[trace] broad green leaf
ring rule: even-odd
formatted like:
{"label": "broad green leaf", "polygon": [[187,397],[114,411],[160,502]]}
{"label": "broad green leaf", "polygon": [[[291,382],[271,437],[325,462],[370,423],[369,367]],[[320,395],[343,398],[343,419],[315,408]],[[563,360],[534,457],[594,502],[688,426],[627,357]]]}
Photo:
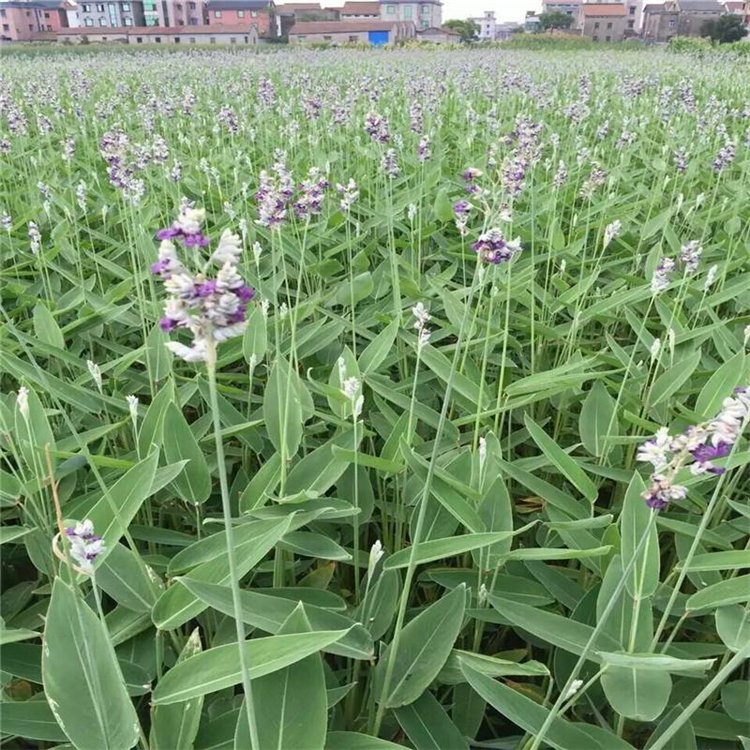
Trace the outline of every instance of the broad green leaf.
{"label": "broad green leaf", "polygon": [[709,609],[747,602],[750,598],[750,574],[724,580],[707,587],[689,597],[686,604],[686,610],[695,611]]}
{"label": "broad green leaf", "polygon": [[723,400],[732,394],[734,387],[742,384],[742,379],[745,372],[747,359],[745,353],[739,352],[724,363],[712,374],[697,397],[694,412],[706,419],[713,418],[718,411]]}
{"label": "broad green leaf", "polygon": [[15,410],[15,433],[18,446],[32,477],[36,476],[39,481],[47,477],[47,465],[45,451],[45,446],[49,446],[53,468],[57,465],[54,456],[56,447],[54,435],[52,431],[44,408],[34,389],[28,388],[27,398],[28,408],[28,414],[26,418],[20,413],[17,404]]}
{"label": "broad green leaf", "polygon": [[368,345],[361,353],[358,359],[359,370],[366,375],[371,372],[376,372],[382,363],[391,352],[399,330],[399,324],[398,320],[394,320],[381,331]]}
{"label": "broad green leaf", "polygon": [[524,417],[524,423],[533,440],[551,462],[578,490],[585,497],[592,502],[596,500],[597,490],[595,485],[578,465],[575,460],[559,447],[555,441],[547,435],[541,427],[532,420],[527,413]]}
{"label": "broad green leaf", "polygon": [[143,612],[149,612],[156,600],[157,594],[163,587],[160,581],[153,572],[147,573],[144,569],[144,564],[137,561],[136,554],[121,544],[117,544],[111,549],[109,554],[101,565],[97,568],[96,581],[101,588],[118,603],[134,611]]}
{"label": "broad green leaf", "polygon": [[716,631],[722,641],[730,651],[736,653],[750,644],[750,612],[747,607],[736,605],[718,607],[715,613]]}
{"label": "broad green leaf", "polygon": [[[660,557],[657,531],[653,513],[648,507],[641,496],[645,486],[639,474],[634,473],[626,493],[620,521],[622,539],[621,544],[622,565],[624,569],[633,563],[631,571],[626,580],[627,592],[635,599],[643,599],[653,595],[659,585],[660,565]],[[648,538],[644,541],[646,534]]]}
{"label": "broad green leaf", "polygon": [[740,722],[747,721],[750,716],[750,681],[746,680],[736,680],[723,685],[721,691],[722,704],[727,714],[733,719]]}
{"label": "broad green leaf", "polygon": [[327,535],[304,531],[295,531],[287,534],[278,543],[279,548],[285,549],[304,556],[327,560],[347,561],[351,559],[351,555],[342,547]]}
{"label": "broad green leaf", "polygon": [[376,681],[379,686],[379,701],[387,707],[395,707],[407,705],[420,697],[445,664],[462,626],[465,606],[466,588],[460,585],[419,614],[403,628],[389,686],[384,684],[384,672],[391,654],[392,644],[386,648],[380,659]]}
{"label": "broad green leaf", "polygon": [[[203,703],[203,696],[199,696],[192,699],[167,705],[153,706],[151,710],[151,728],[149,738],[149,747],[153,750],[192,750],[194,741],[197,734],[201,718],[201,711]],[[191,633],[177,659],[176,664],[182,663],[202,651],[202,647],[198,628]]]}
{"label": "broad green leaf", "polygon": [[87,515],[88,519],[92,521],[96,533],[104,539],[105,550],[96,560],[95,567],[100,567],[127,529],[143,503],[153,492],[153,486],[159,455],[158,451],[155,451],[146,458],[138,463],[121,477],[106,491],[106,495],[99,500]]}
{"label": "broad green leaf", "polygon": [[[581,655],[594,634],[594,629],[587,625],[550,612],[490,594],[489,600],[493,607],[504,617],[511,621],[513,625],[532,634],[553,645],[575,654]],[[617,641],[601,631],[593,641],[587,657],[593,661],[600,661],[596,651],[618,651]]]}
{"label": "broad green leaf", "polygon": [[536,661],[518,662],[454,648],[439,675],[439,681],[448,684],[458,684],[466,681],[462,667],[465,665],[483,674],[491,677],[514,676],[542,677],[549,675],[549,669],[543,664]]}
{"label": "broad green leaf", "polygon": [[287,478],[286,493],[292,495],[305,491],[322,496],[334,485],[344,472],[349,464],[349,460],[333,450],[335,446],[353,450],[359,443],[362,433],[360,428],[356,437],[353,429],[345,429],[318,448],[312,451],[294,465]]}
{"label": "broad green leaf", "polygon": [[[320,654],[314,653],[282,669],[257,679],[253,684],[253,698],[260,748],[276,748],[280,750],[323,750],[327,729],[328,712],[325,677]],[[310,632],[310,624],[307,619],[303,605],[299,604],[279,630],[280,635]],[[243,750],[248,747],[249,731],[244,711],[239,716],[237,733],[235,737],[235,750]]]}
{"label": "broad green leaf", "polygon": [[622,716],[639,721],[652,721],[658,717],[666,707],[671,693],[672,681],[669,672],[634,667],[616,666],[608,666],[601,679],[602,686],[609,702],[613,709]]}
{"label": "broad green leaf", "polygon": [[450,718],[445,710],[428,689],[417,700],[410,704],[395,709],[394,713],[398,722],[417,750],[468,750],[469,743]]}
{"label": "broad green leaf", "polygon": [[[480,696],[514,724],[532,735],[537,735],[548,716],[549,710],[521,693],[473,669],[467,665],[463,665],[464,673],[469,684]],[[606,733],[607,741],[611,737],[609,744],[603,745],[590,734],[582,731],[581,725],[573,724],[557,716],[552,721],[544,736],[545,743],[559,750],[631,750],[631,746],[616,736]]]}
{"label": "broad green leaf", "polygon": [[65,349],[65,343],[64,337],[54,317],[47,307],[42,302],[38,302],[35,306],[33,312],[33,317],[34,333],[38,339],[44,342],[60,349]]}
{"label": "broad green leaf", "polygon": [[716,659],[683,659],[660,654],[647,653],[603,652],[597,652],[603,664],[618,667],[634,668],[645,671],[652,670],[676,673],[704,673],[714,665]]}
{"label": "broad green leaf", "polygon": [[699,349],[675,364],[659,376],[654,382],[648,394],[648,406],[653,407],[668,399],[679,390],[692,375],[700,361],[701,351]]}
{"label": "broad green leaf", "polygon": [[48,703],[44,700],[9,701],[5,700],[1,703],[2,725],[2,733],[9,736],[16,735],[26,741],[33,740],[52,742],[67,742],[68,738],[59,725]]}
{"label": "broad green leaf", "polygon": [[121,671],[104,625],[89,607],[67,583],[58,577],[54,583],[45,625],[42,671],[45,694],[55,717],[76,750],[130,750],[136,742],[139,734],[139,723],[134,708],[126,691]]}
{"label": "broad green leaf", "polygon": [[163,443],[164,454],[168,462],[173,463],[183,460],[188,460],[187,464],[180,475],[175,478],[173,485],[182,500],[196,505],[205,502],[211,494],[211,478],[205,456],[182,413],[175,403],[170,403],[167,407],[164,415],[163,430],[166,437]]}
{"label": "broad green leaf", "polygon": [[579,432],[583,445],[591,455],[599,457],[604,455],[609,435],[613,432],[617,435],[618,429],[618,424],[615,416],[616,412],[616,404],[606,387],[601,381],[595,381],[583,402],[579,419]]}
{"label": "broad green leaf", "polygon": [[259,305],[252,305],[247,316],[247,326],[243,335],[242,348],[244,359],[249,364],[253,358],[256,365],[262,362],[265,356],[267,349],[267,321],[262,309]]}
{"label": "broad green leaf", "polygon": [[[420,564],[450,557],[501,542],[528,529],[535,524],[531,523],[515,531],[491,532],[461,535],[449,538],[431,540],[420,543],[416,550],[416,563]],[[384,569],[389,570],[401,568],[408,566],[413,547],[409,547],[395,553],[387,558],[384,563]]]}
{"label": "broad green leaf", "polygon": [[144,456],[149,454],[154,447],[161,448],[163,440],[163,426],[166,409],[173,402],[173,395],[171,387],[165,386],[157,391],[147,410],[139,429],[138,436],[138,445],[139,455]]}
{"label": "broad green leaf", "polygon": [[504,557],[508,560],[523,560],[527,561],[550,560],[573,559],[583,559],[601,557],[606,555],[612,550],[611,546],[603,546],[586,549],[578,549],[531,547],[513,550]]}
{"label": "broad green leaf", "polygon": [[263,463],[245,488],[239,498],[239,509],[241,513],[246,514],[257,508],[262,507],[278,485],[281,474],[281,456],[275,452],[268,460]]}
{"label": "broad green leaf", "polygon": [[405,746],[396,744],[370,735],[346,731],[337,731],[328,733],[326,741],[325,750],[404,750]]}
{"label": "broad green leaf", "polygon": [[[370,660],[373,656],[374,650],[373,639],[365,628],[348,617],[305,602],[305,613],[312,630],[330,631],[335,630],[347,630],[346,634],[342,638],[326,647],[325,651],[351,658]],[[240,616],[244,622],[269,633],[278,634],[285,621],[294,613],[299,600],[270,595],[270,590],[240,589]],[[231,591],[229,587],[197,581],[189,577],[179,578],[180,583],[209,606],[229,616],[233,616],[234,609]]]}
{"label": "broad green leaf", "polygon": [[[513,533],[513,515],[511,498],[503,478],[498,476],[490,485],[479,505],[478,512],[488,532],[498,532]],[[481,568],[493,569],[502,562],[505,555],[510,551],[512,544],[512,538],[505,539],[492,544],[489,548],[473,555],[476,565]]]}
{"label": "broad green leaf", "polygon": [[[451,381],[455,392],[468,400],[474,408],[485,410],[488,406],[487,401],[488,388],[485,386],[483,390],[480,383],[459,372],[452,372],[452,364],[450,359],[432,345],[427,344],[421,348],[421,360],[436,376],[446,384]],[[418,337],[412,337],[415,343]]]}
{"label": "broad green leaf", "polygon": [[297,382],[298,377],[284,358],[280,356],[273,365],[266,386],[263,402],[263,415],[268,436],[275,449],[280,453],[283,461],[287,461],[296,454],[302,438],[303,428],[303,417]]}
{"label": "broad green leaf", "polygon": [[24,628],[8,628],[3,623],[0,627],[0,646],[40,637],[40,633],[30,629]]}
{"label": "broad green leaf", "polygon": [[[187,700],[239,684],[242,680],[237,643],[231,643],[213,648],[196,655],[177,665],[167,672],[158,683],[152,697],[152,705],[167,705]],[[241,647],[245,650],[250,668],[250,679],[256,679],[281,669],[319,651],[343,636],[346,630],[280,635],[244,641]]]}
{"label": "broad green leaf", "polygon": [[[732,570],[742,568],[750,568],[750,549],[746,550],[737,550],[698,554],[693,557],[687,569],[689,571],[709,571]],[[677,568],[683,568],[682,564],[678,563]]]}
{"label": "broad green leaf", "polygon": [[[206,608],[205,604],[178,582],[174,582],[157,600],[152,611],[152,620],[157,627],[164,630],[177,628],[199,614]],[[243,527],[239,527],[235,533],[235,548],[237,563],[237,574],[240,578],[246,575],[276,544],[288,530],[293,516],[274,521],[272,526],[259,536],[254,529],[243,534]],[[229,565],[225,548],[215,558],[203,563],[191,571],[191,577],[196,580],[219,584],[227,584],[229,580]],[[256,522],[262,524],[266,522]]]}

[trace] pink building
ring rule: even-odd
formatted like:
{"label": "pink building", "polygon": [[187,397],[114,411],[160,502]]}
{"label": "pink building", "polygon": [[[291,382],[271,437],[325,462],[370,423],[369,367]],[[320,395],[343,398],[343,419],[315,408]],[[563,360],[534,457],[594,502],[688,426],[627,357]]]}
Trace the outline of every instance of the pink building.
{"label": "pink building", "polygon": [[207,0],[206,5],[208,24],[212,26],[236,26],[256,29],[260,35],[272,36],[276,35],[275,20],[275,7],[272,0]]}
{"label": "pink building", "polygon": [[44,32],[57,32],[62,28],[68,28],[67,9],[74,7],[72,3],[61,0],[34,0],[30,2],[20,0],[0,3],[0,38],[4,41],[28,41]]}

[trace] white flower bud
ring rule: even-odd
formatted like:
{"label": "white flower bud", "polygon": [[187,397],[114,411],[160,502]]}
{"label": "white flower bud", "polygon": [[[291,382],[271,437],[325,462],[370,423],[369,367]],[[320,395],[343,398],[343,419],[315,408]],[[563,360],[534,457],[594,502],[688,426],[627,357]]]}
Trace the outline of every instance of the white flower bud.
{"label": "white flower bud", "polygon": [[90,374],[95,383],[96,386],[100,393],[102,392],[102,388],[103,382],[101,372],[99,366],[91,360],[87,360],[86,364]]}
{"label": "white flower bud", "polygon": [[27,420],[29,416],[28,395],[28,389],[23,386],[19,388],[16,401],[19,411],[25,420]]}

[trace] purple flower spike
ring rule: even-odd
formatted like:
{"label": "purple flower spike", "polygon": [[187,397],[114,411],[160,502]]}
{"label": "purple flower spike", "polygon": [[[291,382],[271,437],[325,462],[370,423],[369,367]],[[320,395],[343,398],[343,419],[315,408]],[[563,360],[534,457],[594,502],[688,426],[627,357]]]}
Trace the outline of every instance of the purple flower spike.
{"label": "purple flower spike", "polygon": [[187,234],[183,235],[183,241],[186,247],[203,247],[208,246],[209,242],[209,238],[199,232],[194,234]]}
{"label": "purple flower spike", "polygon": [[161,329],[165,332],[171,332],[177,325],[177,321],[171,318],[167,317],[163,317],[159,323]]}
{"label": "purple flower spike", "polygon": [[246,303],[253,299],[255,295],[255,291],[250,287],[246,285],[242,285],[234,291],[236,295],[242,302]]}
{"label": "purple flower spike", "polygon": [[181,235],[181,230],[173,226],[159,230],[156,234],[156,239],[163,240],[172,239]]}
{"label": "purple flower spike", "polygon": [[216,292],[217,286],[216,280],[209,280],[203,282],[197,283],[194,288],[196,296],[202,298],[207,297]]}
{"label": "purple flower spike", "polygon": [[151,265],[151,272],[156,275],[164,274],[169,268],[170,262],[169,258],[162,258]]}

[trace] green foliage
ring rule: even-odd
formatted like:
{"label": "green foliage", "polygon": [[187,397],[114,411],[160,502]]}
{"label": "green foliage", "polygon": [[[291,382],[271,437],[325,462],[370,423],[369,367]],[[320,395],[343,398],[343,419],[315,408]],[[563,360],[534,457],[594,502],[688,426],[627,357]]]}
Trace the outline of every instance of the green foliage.
{"label": "green foliage", "polygon": [[444,22],[443,27],[456,31],[460,36],[460,40],[465,43],[475,41],[478,37],[479,27],[473,20],[465,20],[453,19]]}
{"label": "green foliage", "polygon": [[[668,50],[617,44],[605,55],[588,41],[539,33],[494,46],[448,49],[291,51],[27,48],[5,52],[0,188],[1,310],[0,482],[2,733],[7,748],[202,750],[353,750],[498,747],[532,750],[741,749],[748,715],[750,477],[747,432],[717,464],[725,473],[677,473],[686,495],[656,514],[643,502],[652,467],[637,460],[638,448],[664,426],[674,436],[714,418],[733,389],[750,383],[750,246],[745,211],[750,158],[745,110],[750,94],[745,45],[674,39]],[[176,247],[195,272],[215,274],[209,255],[225,228],[242,235],[241,272],[255,291],[244,334],[219,345],[216,371],[175,357],[164,343],[189,340],[190,331],[162,331],[163,285],[149,272],[156,255],[155,232],[173,222],[183,197],[205,208],[210,249]],[[284,222],[274,229],[257,222],[261,172],[284,162],[293,194]],[[105,545],[90,569],[71,567],[69,529],[88,518]],[[491,227],[522,247],[510,263],[479,265],[471,246]],[[314,167],[330,182],[317,213],[300,219],[292,206]],[[113,184],[101,141],[115,143],[138,197]],[[388,142],[371,138],[362,127],[370,112],[388,120]],[[661,292],[651,282],[664,257],[678,264]],[[347,210],[335,185],[356,181],[359,196]],[[680,260],[692,239],[703,248],[696,269]],[[393,147],[400,174],[386,179],[380,163]],[[455,203],[471,201],[464,236],[456,222]]]}
{"label": "green foliage", "polygon": [[558,30],[569,29],[573,23],[574,19],[573,16],[563,12],[554,11],[552,12],[542,13],[539,17],[541,30]]}
{"label": "green foliage", "polygon": [[720,44],[724,44],[738,42],[748,35],[748,31],[745,25],[742,17],[734,14],[725,14],[716,19],[712,19],[707,21],[702,25],[701,30],[702,35],[709,37],[712,41]]}

